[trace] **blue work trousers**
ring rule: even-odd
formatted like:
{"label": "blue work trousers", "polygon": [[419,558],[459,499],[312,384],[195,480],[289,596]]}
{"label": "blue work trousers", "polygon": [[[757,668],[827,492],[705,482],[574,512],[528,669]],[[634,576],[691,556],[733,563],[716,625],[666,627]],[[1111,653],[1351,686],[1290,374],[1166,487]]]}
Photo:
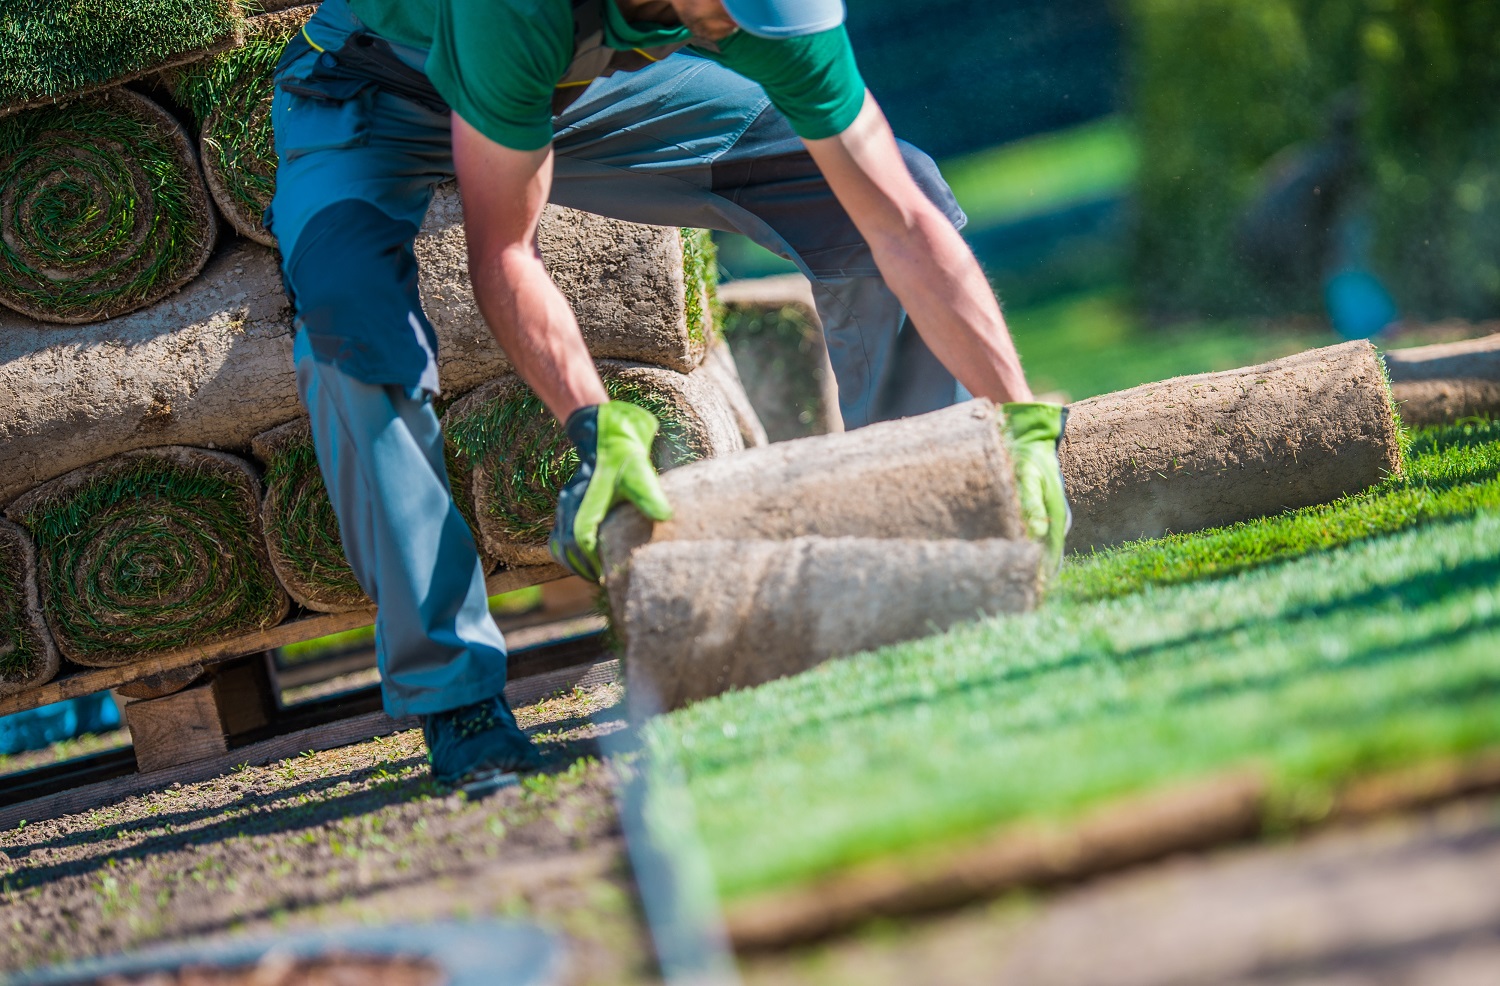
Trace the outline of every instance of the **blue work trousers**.
{"label": "blue work trousers", "polygon": [[[336,52],[362,27],[342,0],[325,0],[306,29],[314,46],[281,66],[272,108],[279,164],[277,193],[266,218],[282,249],[284,276],[297,313],[296,361],[299,385],[348,558],[361,585],[378,605],[377,646],[387,711],[394,716],[447,710],[492,696],[505,686],[505,644],[487,613],[484,580],[472,536],[450,497],[433,397],[438,390],[434,335],[421,310],[412,245],[437,185],[454,177],[449,115],[441,109],[376,86],[349,85],[311,94],[287,81],[307,77],[323,52]],[[704,58],[681,52],[641,71],[599,79],[555,121],[553,202],[628,221],[737,231],[793,262],[811,279],[847,427],[933,410],[959,400],[959,386],[924,345],[876,268],[869,250],[789,126],[758,86]],[[901,148],[914,178],[958,227],[965,219],[930,158],[905,143]],[[420,70],[426,51],[392,44],[401,62]]]}

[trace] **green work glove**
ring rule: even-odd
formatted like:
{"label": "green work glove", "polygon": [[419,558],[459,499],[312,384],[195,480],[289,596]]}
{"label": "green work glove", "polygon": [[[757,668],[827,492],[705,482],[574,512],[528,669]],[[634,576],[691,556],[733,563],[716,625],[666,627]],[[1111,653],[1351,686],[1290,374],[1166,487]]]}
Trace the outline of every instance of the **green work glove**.
{"label": "green work glove", "polygon": [[670,519],[672,512],[659,483],[651,457],[651,448],[659,426],[655,417],[643,408],[619,400],[580,408],[568,418],[564,429],[579,451],[580,467],[560,493],[554,527],[549,540],[549,550],[557,561],[585,579],[596,582],[601,578],[597,532],[608,510],[618,502],[629,501],[655,522]]}
{"label": "green work glove", "polygon": [[1067,409],[1059,405],[1043,403],[1009,403],[1002,406],[1016,478],[1019,501],[1028,536],[1043,543],[1047,551],[1049,573],[1055,572],[1061,564],[1065,539],[1071,525],[1071,512],[1067,501],[1058,456],[1058,450],[1067,416]]}

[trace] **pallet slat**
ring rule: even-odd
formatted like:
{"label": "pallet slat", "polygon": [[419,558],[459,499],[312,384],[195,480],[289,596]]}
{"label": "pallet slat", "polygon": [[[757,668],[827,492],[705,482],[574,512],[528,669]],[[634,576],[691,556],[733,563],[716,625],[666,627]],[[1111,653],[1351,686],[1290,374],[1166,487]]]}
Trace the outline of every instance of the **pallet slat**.
{"label": "pallet slat", "polygon": [[[169,653],[121,667],[79,670],[22,693],[0,698],[0,716],[98,692],[142,678],[195,663],[219,662],[370,625],[374,622],[375,609],[368,609],[338,614],[314,614],[290,620],[270,629]],[[568,574],[558,565],[545,565],[497,572],[487,582],[488,591],[493,595],[556,580]]]}

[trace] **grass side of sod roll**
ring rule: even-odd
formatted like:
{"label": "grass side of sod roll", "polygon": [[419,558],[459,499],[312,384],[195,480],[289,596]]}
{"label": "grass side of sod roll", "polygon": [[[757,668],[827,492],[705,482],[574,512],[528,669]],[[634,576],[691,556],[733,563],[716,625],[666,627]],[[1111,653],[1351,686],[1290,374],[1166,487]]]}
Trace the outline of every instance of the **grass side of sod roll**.
{"label": "grass side of sod roll", "polygon": [[283,31],[249,37],[245,44],[182,70],[171,90],[175,99],[188,109],[201,129],[205,169],[215,170],[220,177],[220,187],[243,213],[259,217],[274,195],[277,163],[269,107],[274,85],[274,68],[294,30],[289,27]]}
{"label": "grass side of sod roll", "polygon": [[[1414,443],[1409,487],[1390,483],[1336,505],[1186,538],[1166,539],[1101,557],[1098,566],[1135,552],[1132,570],[1163,571],[1167,586],[1136,574],[1130,588],[1098,593],[1114,576],[1084,577],[1035,614],[982,622],[822,667],[806,674],[705,702],[656,720],[645,740],[681,765],[722,893],[730,900],[796,884],[868,860],[973,838],[1022,821],[1067,821],[1121,798],[1246,767],[1263,771],[1272,786],[1272,824],[1318,818],[1339,786],[1359,776],[1500,746],[1500,512],[1491,499],[1500,438],[1489,424],[1426,432]],[[1258,541],[1282,542],[1224,577],[1222,560]]]}
{"label": "grass side of sod roll", "polygon": [[33,110],[0,119],[0,301],[21,311],[51,320],[87,321],[129,311],[155,299],[197,273],[212,245],[215,228],[192,151],[170,116],[133,93],[111,91],[61,107]]}
{"label": "grass side of sod roll", "polygon": [[288,442],[267,459],[264,480],[270,498],[273,494],[280,509],[267,515],[268,533],[275,543],[283,563],[291,567],[303,589],[330,603],[349,606],[370,605],[348,562],[343,549],[337,520],[310,436],[303,440]]}
{"label": "grass side of sod roll", "polygon": [[[578,453],[561,427],[534,392],[523,385],[512,388],[506,398],[486,403],[478,411],[447,422],[445,434],[462,462],[495,461],[488,500],[492,516],[506,536],[520,542],[545,544],[553,523],[558,494],[578,468]],[[609,399],[631,402],[653,413],[661,425],[652,454],[659,468],[700,459],[702,451],[693,447],[686,422],[671,395],[632,380],[605,374],[602,379]]]}
{"label": "grass side of sod roll", "polygon": [[14,540],[21,534],[12,535],[0,524],[0,682],[30,680],[45,659],[41,642],[37,637],[28,612],[25,548]]}
{"label": "grass side of sod roll", "polygon": [[277,624],[286,613],[286,597],[271,570],[261,538],[256,492],[248,478],[240,481],[232,467],[139,456],[99,470],[81,484],[58,495],[31,503],[26,514],[18,518],[37,542],[44,611],[60,649],[72,660],[91,665],[125,664],[140,655],[172,650]]}
{"label": "grass side of sod roll", "polygon": [[681,228],[683,259],[684,302],[688,336],[694,343],[705,347],[713,343],[719,336],[717,291],[718,276],[717,251],[710,232],[704,229]]}
{"label": "grass side of sod roll", "polygon": [[7,0],[0,18],[0,108],[39,99],[60,98],[123,78],[133,77],[233,38],[244,20],[241,5],[231,0]]}

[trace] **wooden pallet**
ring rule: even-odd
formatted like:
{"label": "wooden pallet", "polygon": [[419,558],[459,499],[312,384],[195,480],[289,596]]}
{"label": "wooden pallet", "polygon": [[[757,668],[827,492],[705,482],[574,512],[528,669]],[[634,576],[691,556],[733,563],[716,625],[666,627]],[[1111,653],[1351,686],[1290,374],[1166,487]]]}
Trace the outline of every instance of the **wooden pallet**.
{"label": "wooden pallet", "polygon": [[[79,668],[66,673],[48,683],[15,695],[0,697],[0,716],[6,715],[113,688],[150,676],[198,664],[204,665],[236,659],[340,632],[373,625],[375,612],[374,608],[338,614],[303,613],[270,629],[154,656],[125,666],[109,668]],[[556,565],[540,566],[498,571],[487,580],[487,588],[491,595],[529,587],[565,577],[567,571]]]}

